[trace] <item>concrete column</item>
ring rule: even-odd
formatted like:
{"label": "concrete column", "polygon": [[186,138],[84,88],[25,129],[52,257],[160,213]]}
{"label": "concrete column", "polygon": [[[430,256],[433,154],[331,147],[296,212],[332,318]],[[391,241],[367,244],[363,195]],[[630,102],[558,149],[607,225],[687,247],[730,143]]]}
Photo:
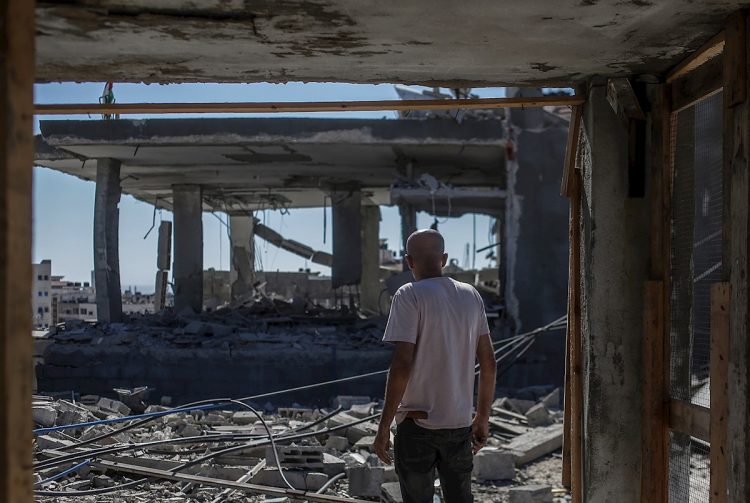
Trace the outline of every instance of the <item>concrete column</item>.
{"label": "concrete column", "polygon": [[121,195],[120,176],[120,162],[113,159],[98,159],[95,198],[94,221],[94,266],[97,312],[97,321],[108,322],[119,322],[122,318],[122,300],[119,261],[119,211],[118,207]]}
{"label": "concrete column", "polygon": [[331,193],[332,213],[332,287],[336,288],[347,285],[360,284],[362,274],[361,231],[362,227],[361,212],[361,194],[360,189],[354,190],[338,190]]}
{"label": "concrete column", "polygon": [[[417,230],[417,212],[413,205],[405,203],[401,203],[399,206],[399,212],[401,219],[402,250],[404,255],[406,254],[406,244],[409,236]],[[404,259],[404,270],[408,270],[406,264]]]}
{"label": "concrete column", "polygon": [[231,296],[232,300],[240,298],[252,292],[254,279],[254,223],[252,217],[245,214],[229,216],[230,232],[230,270]]}
{"label": "concrete column", "polygon": [[379,312],[379,299],[381,288],[380,282],[379,247],[379,225],[381,218],[379,206],[373,205],[364,205],[361,207],[362,221],[361,238],[362,274],[360,288],[360,305],[362,309],[373,312]]}
{"label": "concrete column", "polygon": [[604,82],[594,80],[584,110],[581,218],[582,232],[581,266],[582,276],[581,318],[584,361],[584,412],[584,500],[588,503],[611,503],[640,501],[642,383],[643,291],[649,268],[649,206],[647,198],[628,198],[628,138],[626,129],[614,113],[607,100]]}
{"label": "concrete column", "polygon": [[189,307],[196,313],[202,311],[203,295],[203,243],[201,187],[197,185],[172,185],[173,195],[174,233],[174,267],[173,271],[174,289],[174,302],[176,313]]}

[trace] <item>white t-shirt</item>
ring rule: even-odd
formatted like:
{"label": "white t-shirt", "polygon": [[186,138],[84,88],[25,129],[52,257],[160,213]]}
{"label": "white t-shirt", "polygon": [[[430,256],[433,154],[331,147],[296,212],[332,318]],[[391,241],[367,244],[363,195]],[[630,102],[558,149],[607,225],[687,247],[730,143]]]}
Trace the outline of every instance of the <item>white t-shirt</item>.
{"label": "white t-shirt", "polygon": [[394,296],[383,340],[387,342],[407,342],[416,344],[414,362],[410,378],[396,416],[398,422],[402,421],[407,411],[422,411],[427,413],[428,419],[415,419],[418,425],[431,429],[453,429],[471,426],[477,344],[480,336],[490,336],[483,302],[480,295],[473,286],[445,277],[434,277],[407,284],[401,287]]}

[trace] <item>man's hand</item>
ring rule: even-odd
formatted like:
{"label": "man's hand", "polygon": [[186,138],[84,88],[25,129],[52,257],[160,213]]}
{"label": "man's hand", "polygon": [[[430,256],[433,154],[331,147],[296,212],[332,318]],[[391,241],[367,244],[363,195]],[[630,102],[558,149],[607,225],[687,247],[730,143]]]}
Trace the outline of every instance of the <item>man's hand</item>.
{"label": "man's hand", "polygon": [[376,436],[373,447],[376,454],[381,461],[387,465],[392,465],[392,459],[390,455],[390,449],[391,445],[390,438],[390,430],[380,427]]}
{"label": "man's hand", "polygon": [[484,447],[489,436],[489,425],[488,418],[477,416],[473,420],[471,428],[473,449],[475,455],[480,449]]}

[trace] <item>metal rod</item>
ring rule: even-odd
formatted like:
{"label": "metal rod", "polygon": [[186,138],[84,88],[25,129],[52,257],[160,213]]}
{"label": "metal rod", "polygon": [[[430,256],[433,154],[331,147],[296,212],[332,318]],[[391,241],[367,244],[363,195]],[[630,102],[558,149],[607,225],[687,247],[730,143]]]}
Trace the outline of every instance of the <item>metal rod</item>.
{"label": "metal rod", "polygon": [[517,108],[552,106],[580,105],[584,103],[584,98],[577,96],[555,96],[534,97],[450,99],[400,100],[317,102],[246,102],[204,103],[124,103],[101,104],[97,103],[81,104],[34,104],[35,115],[111,114],[139,114],[218,113],[241,113],[245,114],[262,113],[338,112],[343,111],[395,111],[418,110]]}

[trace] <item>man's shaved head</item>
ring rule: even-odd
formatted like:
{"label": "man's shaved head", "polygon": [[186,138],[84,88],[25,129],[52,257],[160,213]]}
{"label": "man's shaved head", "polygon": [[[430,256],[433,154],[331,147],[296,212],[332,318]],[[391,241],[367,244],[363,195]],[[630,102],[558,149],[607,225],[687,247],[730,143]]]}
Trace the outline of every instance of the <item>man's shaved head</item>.
{"label": "man's shaved head", "polygon": [[427,256],[441,256],[445,250],[445,244],[443,236],[437,230],[428,229],[416,231],[410,235],[407,241],[407,254],[416,258],[421,258]]}
{"label": "man's shaved head", "polygon": [[416,231],[409,236],[406,246],[407,260],[408,264],[417,280],[423,277],[439,276],[442,272],[442,267],[444,267],[447,259],[445,252],[445,244],[443,236],[436,230],[428,229]]}

